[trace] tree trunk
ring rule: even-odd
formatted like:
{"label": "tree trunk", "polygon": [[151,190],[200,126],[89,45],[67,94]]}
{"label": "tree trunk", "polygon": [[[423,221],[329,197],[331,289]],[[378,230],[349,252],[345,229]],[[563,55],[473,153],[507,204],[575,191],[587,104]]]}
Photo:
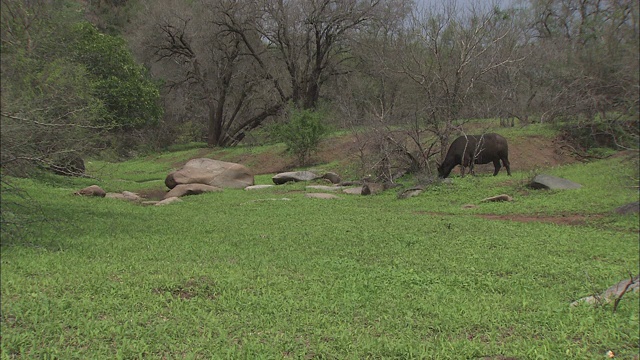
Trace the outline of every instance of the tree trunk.
{"label": "tree trunk", "polygon": [[[216,102],[209,100],[209,122],[208,137],[207,145],[210,147],[222,146],[221,141],[223,137],[222,130],[223,107],[220,101],[216,107]],[[224,100],[224,95],[223,93],[221,101]]]}

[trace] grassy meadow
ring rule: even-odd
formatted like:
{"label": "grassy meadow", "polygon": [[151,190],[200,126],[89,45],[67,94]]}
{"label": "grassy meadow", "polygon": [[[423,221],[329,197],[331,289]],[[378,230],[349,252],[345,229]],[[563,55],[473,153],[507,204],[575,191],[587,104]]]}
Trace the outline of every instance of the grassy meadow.
{"label": "grassy meadow", "polygon": [[[613,208],[639,199],[633,164],[619,157],[543,170],[583,184],[582,189],[567,191],[536,191],[525,187],[533,172],[516,171],[508,178],[503,170],[498,176],[454,177],[452,183],[433,185],[416,197],[398,200],[394,189],[375,196],[340,195],[340,199],[329,200],[305,198],[305,184],[289,184],[257,191],[231,190],[183,198],[184,202],[163,206],[144,206],[119,200],[73,196],[75,190],[96,183],[109,192],[134,191],[160,187],[175,163],[197,155],[199,149],[187,149],[115,164],[93,161],[88,168],[99,179],[72,179],[50,175],[31,180],[14,178],[13,182],[27,192],[40,221],[25,225],[23,237],[3,241],[1,256],[1,359],[9,359],[419,359],[606,359],[609,350],[619,359],[636,359],[639,351],[639,293],[626,293],[614,313],[612,305],[570,307],[571,301],[597,293],[639,271],[638,215],[614,215]],[[582,216],[579,223],[563,224],[541,221],[522,222],[505,219],[486,219],[484,215],[544,217]],[[483,198],[504,193],[515,197],[510,203],[479,203]],[[258,175],[256,184],[271,184],[271,175]],[[464,204],[476,204],[476,208],[464,209]],[[8,194],[2,203],[15,200]]]}

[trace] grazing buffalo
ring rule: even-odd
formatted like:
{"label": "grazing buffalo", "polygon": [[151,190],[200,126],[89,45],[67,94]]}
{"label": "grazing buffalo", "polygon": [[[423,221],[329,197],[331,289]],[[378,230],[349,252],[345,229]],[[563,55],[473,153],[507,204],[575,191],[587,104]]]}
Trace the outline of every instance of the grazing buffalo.
{"label": "grazing buffalo", "polygon": [[473,168],[474,164],[486,164],[492,161],[495,168],[493,176],[497,175],[501,167],[500,159],[510,175],[510,164],[508,158],[508,149],[507,140],[499,134],[492,133],[481,135],[473,135],[461,136],[454,140],[447,153],[443,163],[438,165],[438,170],[440,178],[446,178],[455,166],[462,165],[462,170],[461,175],[464,177],[465,167],[469,167],[472,174],[474,174]]}

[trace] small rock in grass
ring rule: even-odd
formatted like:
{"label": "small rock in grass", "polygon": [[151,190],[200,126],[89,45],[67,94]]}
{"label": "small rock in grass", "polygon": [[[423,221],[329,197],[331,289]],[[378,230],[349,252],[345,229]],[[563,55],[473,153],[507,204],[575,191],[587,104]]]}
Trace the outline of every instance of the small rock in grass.
{"label": "small rock in grass", "polygon": [[363,185],[361,192],[361,195],[374,195],[380,193],[385,190],[385,186],[384,184],[376,183],[370,183],[368,182]]}
{"label": "small rock in grass", "polygon": [[275,185],[266,184],[264,185],[254,185],[245,187],[244,190],[258,190],[272,187]]}
{"label": "small rock in grass", "polygon": [[333,194],[323,193],[308,193],[304,195],[309,198],[326,199],[340,199],[339,197]]}
{"label": "small rock in grass", "polygon": [[75,195],[90,196],[104,197],[106,196],[106,192],[101,188],[97,185],[92,185],[90,186],[85,188],[78,191],[74,193]]}
{"label": "small rock in grass", "polygon": [[350,194],[361,195],[363,190],[363,188],[361,187],[354,187],[352,188],[347,188],[342,190],[343,193]]}
{"label": "small rock in grass", "polygon": [[500,202],[505,201],[510,202],[508,201],[513,201],[513,198],[510,196],[506,194],[503,194],[499,195],[483,199],[481,202]]}
{"label": "small rock in grass", "polygon": [[640,212],[640,202],[634,202],[619,207],[614,210],[615,213],[623,215],[630,214],[635,214]]}
{"label": "small rock in grass", "polygon": [[399,199],[404,199],[419,195],[420,194],[424,191],[424,186],[420,185],[419,185],[417,186],[416,186],[401,190],[397,195],[398,200]]}
{"label": "small rock in grass", "polygon": [[322,177],[323,179],[327,179],[328,180],[332,183],[335,184],[339,184],[341,181],[341,179],[339,175],[335,173],[331,172],[326,172]]}

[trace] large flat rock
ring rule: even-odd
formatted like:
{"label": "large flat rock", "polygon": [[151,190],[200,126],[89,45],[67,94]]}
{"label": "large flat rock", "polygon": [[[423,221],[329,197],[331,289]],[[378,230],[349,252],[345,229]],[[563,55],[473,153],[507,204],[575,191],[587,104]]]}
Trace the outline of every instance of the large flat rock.
{"label": "large flat rock", "polygon": [[311,181],[320,178],[317,174],[309,171],[299,171],[295,172],[288,172],[280,173],[272,177],[272,181],[277,185],[286,184],[284,183],[290,182],[307,181]]}
{"label": "large flat rock", "polygon": [[582,185],[569,180],[558,177],[553,176],[544,174],[536,175],[530,184],[530,188],[539,189],[562,190],[574,189],[578,189],[582,187]]}

